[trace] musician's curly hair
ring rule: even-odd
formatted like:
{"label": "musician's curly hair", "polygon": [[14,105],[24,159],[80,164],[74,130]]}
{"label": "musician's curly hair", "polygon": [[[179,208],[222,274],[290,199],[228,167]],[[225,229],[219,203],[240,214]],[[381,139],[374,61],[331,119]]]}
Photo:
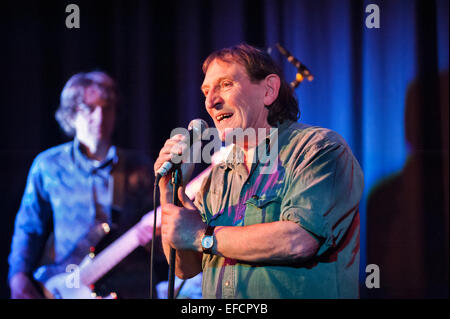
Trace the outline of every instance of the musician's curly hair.
{"label": "musician's curly hair", "polygon": [[73,125],[73,121],[77,112],[78,106],[84,102],[85,91],[89,87],[93,86],[100,91],[105,99],[109,100],[109,103],[115,107],[117,106],[117,100],[118,98],[116,82],[106,73],[102,71],[91,71],[93,72],[81,73],[77,73],[70,78],[65,85],[61,93],[60,100],[60,104],[55,114],[55,117],[60,126],[67,136],[72,137],[76,134],[75,129]]}
{"label": "musician's curly hair", "polygon": [[238,45],[216,51],[209,55],[204,61],[202,69],[205,75],[210,64],[216,59],[229,63],[236,62],[244,66],[251,81],[255,83],[260,81],[270,74],[277,74],[280,78],[281,84],[277,99],[270,105],[266,106],[269,111],[267,121],[271,126],[275,127],[278,123],[282,123],[287,120],[297,121],[300,116],[300,112],[297,100],[294,94],[294,91],[285,79],[281,69],[270,56],[269,54],[264,51],[244,43]]}

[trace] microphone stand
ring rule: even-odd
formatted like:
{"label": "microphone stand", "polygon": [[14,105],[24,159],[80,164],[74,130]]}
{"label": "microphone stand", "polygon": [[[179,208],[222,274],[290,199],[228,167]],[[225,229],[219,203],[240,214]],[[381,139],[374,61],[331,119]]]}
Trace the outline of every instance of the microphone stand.
{"label": "microphone stand", "polygon": [[[176,251],[174,248],[170,248],[169,265],[168,291],[168,299],[174,299],[174,291],[175,271],[175,267]],[[173,205],[180,206],[178,195],[178,189],[181,184],[181,169],[178,164],[174,169],[172,173],[173,196]]]}

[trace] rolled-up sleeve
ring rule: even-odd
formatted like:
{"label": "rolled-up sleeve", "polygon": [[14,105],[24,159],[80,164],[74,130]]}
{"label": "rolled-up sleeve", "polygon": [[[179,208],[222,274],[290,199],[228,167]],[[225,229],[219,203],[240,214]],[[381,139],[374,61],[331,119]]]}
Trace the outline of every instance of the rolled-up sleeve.
{"label": "rolled-up sleeve", "polygon": [[360,166],[348,147],[344,145],[331,143],[316,151],[311,151],[300,156],[301,160],[295,161],[289,173],[289,180],[285,195],[282,201],[280,219],[295,222],[318,238],[321,244],[317,255],[321,255],[330,248],[337,246],[351,224],[354,217],[358,212],[358,207],[363,188],[363,176]]}
{"label": "rolled-up sleeve", "polygon": [[37,265],[40,259],[43,247],[45,244],[48,234],[51,221],[51,207],[43,187],[42,176],[42,163],[38,156],[33,163],[28,176],[25,190],[19,210],[16,216],[10,254],[8,258],[9,266],[8,279],[18,272],[31,273]]}

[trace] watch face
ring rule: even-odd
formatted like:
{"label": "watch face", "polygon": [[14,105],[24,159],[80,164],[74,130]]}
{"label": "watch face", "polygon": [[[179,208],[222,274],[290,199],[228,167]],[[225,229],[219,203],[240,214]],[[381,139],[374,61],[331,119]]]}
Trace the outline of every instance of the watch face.
{"label": "watch face", "polygon": [[207,249],[212,248],[214,242],[213,237],[214,236],[204,236],[202,239],[202,244],[203,248]]}

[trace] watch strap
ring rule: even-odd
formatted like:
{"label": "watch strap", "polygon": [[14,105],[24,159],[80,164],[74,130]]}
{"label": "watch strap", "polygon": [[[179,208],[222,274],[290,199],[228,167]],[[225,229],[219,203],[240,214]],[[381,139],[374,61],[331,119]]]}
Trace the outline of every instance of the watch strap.
{"label": "watch strap", "polygon": [[213,235],[213,231],[214,233],[215,226],[208,225],[205,231],[205,235],[204,233],[205,236],[209,236]]}
{"label": "watch strap", "polygon": [[[205,233],[203,237],[208,236],[213,236],[214,231],[215,227],[216,226],[212,226],[208,225],[205,231]],[[208,254],[212,254],[212,249],[214,245],[214,244],[209,248],[205,248],[202,244],[203,253]],[[214,238],[213,239],[214,241]]]}

